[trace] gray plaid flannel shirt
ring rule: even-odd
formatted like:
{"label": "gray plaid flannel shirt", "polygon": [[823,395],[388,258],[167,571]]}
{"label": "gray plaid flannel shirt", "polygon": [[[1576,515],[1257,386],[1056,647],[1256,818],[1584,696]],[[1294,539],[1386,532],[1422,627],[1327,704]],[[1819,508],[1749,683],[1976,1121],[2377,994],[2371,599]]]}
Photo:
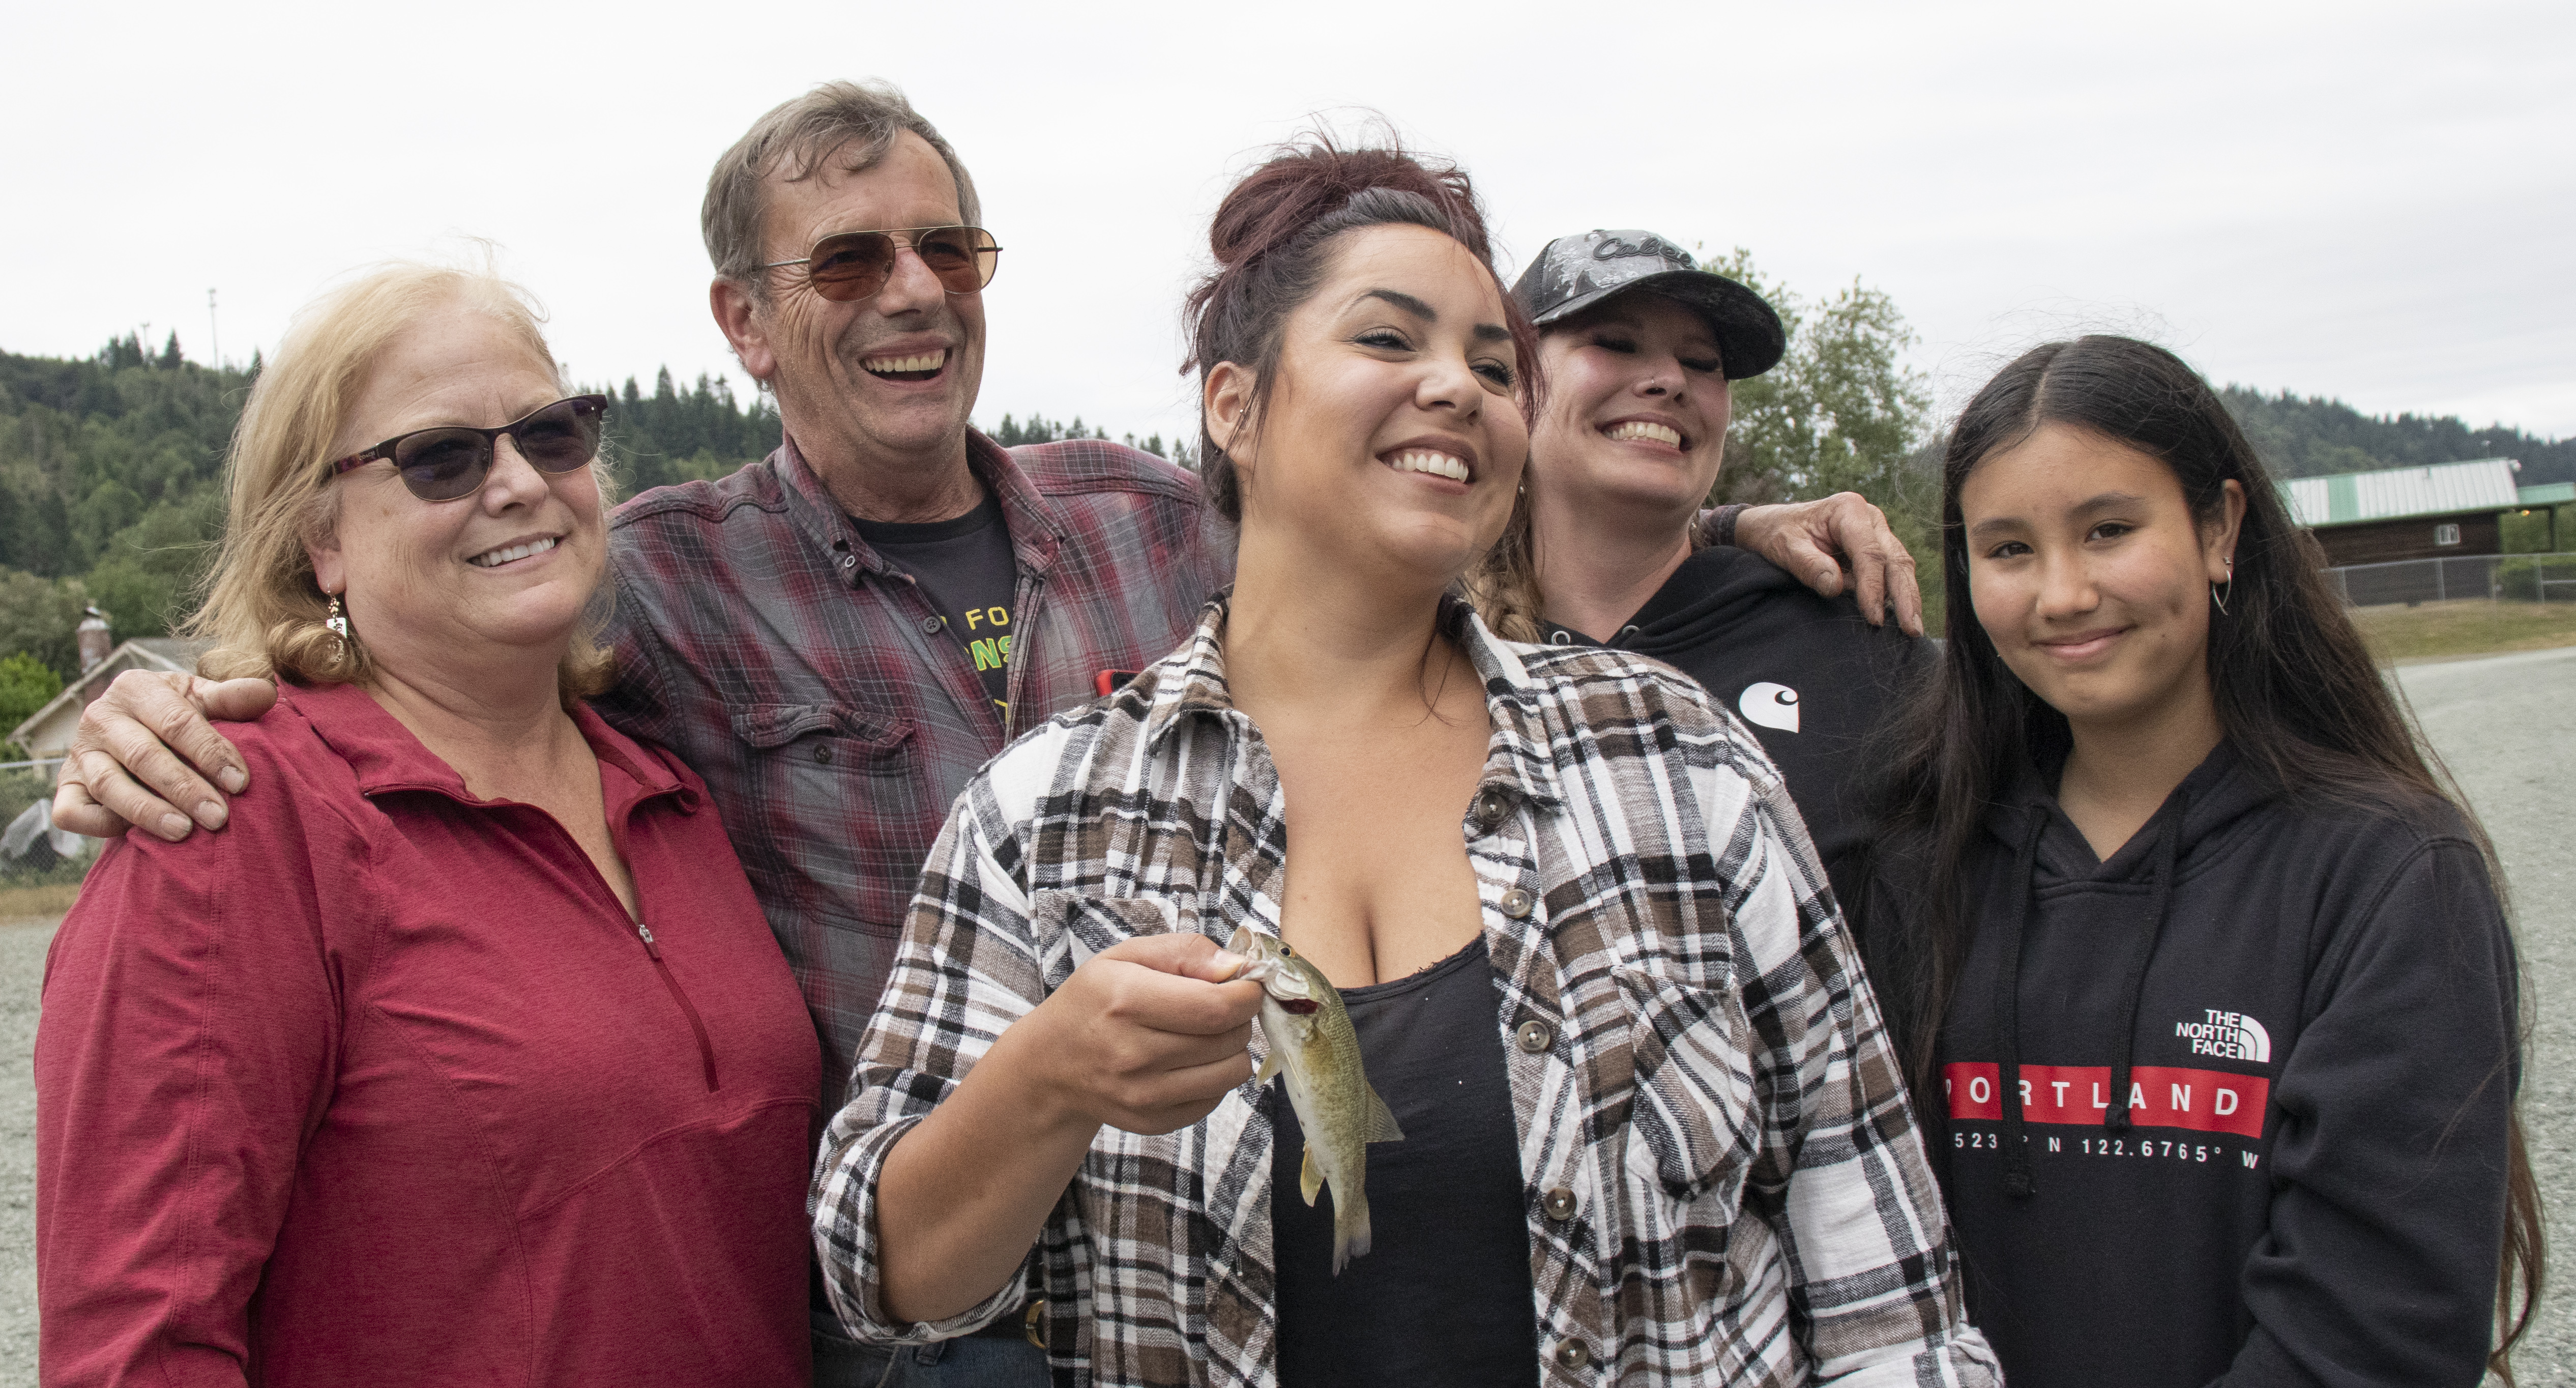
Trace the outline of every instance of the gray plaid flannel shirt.
{"label": "gray plaid flannel shirt", "polygon": [[[1442,614],[1486,681],[1493,733],[1478,792],[1462,826],[1478,887],[1519,1132],[1539,1337],[1546,1383],[1991,1385],[2001,1378],[1985,1340],[1967,1324],[1944,1212],[1872,994],[1794,808],[1760,746],[1685,676],[1620,651],[1505,644],[1454,604]],[[1093,953],[1140,931],[1197,930],[1221,942],[1240,921],[1276,934],[1288,849],[1279,781],[1264,746],[1226,692],[1220,599],[1189,642],[1113,697],[1062,715],[1018,741],[974,779],[933,850],[882,1005],[862,1047],[849,1104],[831,1122],[811,1197],[832,1303],[854,1334],[886,1343],[966,1334],[1023,1304],[1021,1277],[966,1314],[933,1324],[889,1321],[881,1305],[875,1200],[884,1156],[1008,1028]],[[1032,1253],[1059,1381],[1127,1385],[1275,1383],[1270,1123],[1248,1083],[1198,1124],[1155,1138],[1104,1128]],[[1524,920],[1500,904],[1517,887],[1538,900]],[[1570,1217],[1546,1213],[1555,1190],[1576,1196]]]}

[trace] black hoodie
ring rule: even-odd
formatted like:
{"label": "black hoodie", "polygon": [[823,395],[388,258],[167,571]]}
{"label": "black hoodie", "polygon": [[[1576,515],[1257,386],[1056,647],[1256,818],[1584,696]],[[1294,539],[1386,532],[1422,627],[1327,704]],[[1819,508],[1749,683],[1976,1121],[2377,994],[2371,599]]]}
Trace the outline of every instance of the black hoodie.
{"label": "black hoodie", "polygon": [[2480,852],[2454,808],[2437,800],[2408,812],[2302,807],[2272,793],[2223,745],[2109,861],[2100,863],[2034,771],[1991,813],[1964,870],[1973,936],[1939,1045],[1947,1124],[1929,1123],[1967,1276],[1971,1311],[2017,1388],[2233,1385],[2476,1385],[2489,1344],[2505,1207],[2507,1121],[2516,1072],[2515,954]]}
{"label": "black hoodie", "polygon": [[[1717,545],[1690,555],[1608,644],[1666,662],[1689,675],[1748,726],[1777,766],[1840,897],[1848,900],[1852,874],[1867,838],[1869,778],[1861,756],[1868,738],[1900,704],[1914,676],[1936,658],[1930,641],[1904,636],[1892,621],[1878,628],[1867,624],[1852,597],[1824,598],[1757,554]],[[1542,623],[1541,639],[1557,644],[1595,644],[1587,636],[1553,623]]]}

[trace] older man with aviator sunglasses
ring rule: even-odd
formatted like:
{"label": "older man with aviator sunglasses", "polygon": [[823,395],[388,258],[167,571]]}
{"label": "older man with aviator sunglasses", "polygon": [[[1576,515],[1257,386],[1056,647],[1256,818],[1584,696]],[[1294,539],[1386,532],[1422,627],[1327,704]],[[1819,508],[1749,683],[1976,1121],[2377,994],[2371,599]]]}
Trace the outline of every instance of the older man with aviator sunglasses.
{"label": "older man with aviator sunglasses", "polygon": [[[1232,564],[1224,538],[1210,533],[1194,477],[1157,458],[1096,440],[1003,449],[970,427],[985,349],[982,299],[1003,248],[981,227],[974,183],[950,146],[890,85],[831,82],[768,113],[717,162],[702,211],[714,316],[747,371],[775,394],[787,437],[775,454],[723,480],[649,492],[619,507],[611,531],[619,686],[594,706],[622,731],[669,745],[706,779],[826,1045],[824,1111],[836,1107],[892,958],[915,880],[953,800],[979,766],[1018,733],[1094,695],[1101,671],[1137,669],[1177,647]],[[135,823],[169,840],[223,824],[226,802],[189,764],[239,792],[241,762],[203,717],[255,717],[275,696],[266,684],[126,674],[90,708],[55,802],[56,823],[103,836]],[[1845,580],[1831,554],[1851,553],[1865,595],[1911,576],[1867,557],[1895,550],[1877,510],[1848,497],[1742,513],[1740,541],[1832,592]],[[1044,1356],[1022,1340],[994,1337],[887,1352],[850,1345],[817,1309],[817,1382],[998,1383],[1045,1382]]]}

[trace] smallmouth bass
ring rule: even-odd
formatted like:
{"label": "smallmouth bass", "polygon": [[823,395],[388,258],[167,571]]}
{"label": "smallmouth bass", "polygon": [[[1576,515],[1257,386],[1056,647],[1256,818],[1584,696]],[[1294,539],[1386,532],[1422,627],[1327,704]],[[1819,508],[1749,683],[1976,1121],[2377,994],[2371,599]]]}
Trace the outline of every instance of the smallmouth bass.
{"label": "smallmouth bass", "polygon": [[1367,1143],[1403,1140],[1391,1111],[1365,1078],[1357,1037],[1340,996],[1320,970],[1276,938],[1239,925],[1225,948],[1249,961],[1235,977],[1261,981],[1264,991],[1258,1015],[1269,1050],[1255,1078],[1259,1085],[1284,1072],[1287,1093],[1306,1137],[1300,1188],[1309,1207],[1328,1181],[1332,1189],[1334,1234],[1333,1271],[1337,1276],[1350,1259],[1370,1252],[1371,1232],[1365,1193]]}

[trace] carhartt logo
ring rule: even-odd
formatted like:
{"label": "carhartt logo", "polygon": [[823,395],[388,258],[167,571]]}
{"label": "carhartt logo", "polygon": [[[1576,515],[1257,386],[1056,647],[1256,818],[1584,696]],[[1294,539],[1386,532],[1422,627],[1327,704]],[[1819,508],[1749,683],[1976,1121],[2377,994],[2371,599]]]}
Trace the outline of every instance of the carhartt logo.
{"label": "carhartt logo", "polygon": [[2258,1063],[2269,1063],[2271,1045],[2267,1030],[2259,1021],[2247,1014],[2205,1009],[2202,1020],[2178,1022],[2176,1036],[2189,1040],[2193,1054]]}
{"label": "carhartt logo", "polygon": [[1757,725],[1795,733],[1800,727],[1799,695],[1793,688],[1773,682],[1757,682],[1745,688],[1739,698],[1739,710],[1747,720]]}

